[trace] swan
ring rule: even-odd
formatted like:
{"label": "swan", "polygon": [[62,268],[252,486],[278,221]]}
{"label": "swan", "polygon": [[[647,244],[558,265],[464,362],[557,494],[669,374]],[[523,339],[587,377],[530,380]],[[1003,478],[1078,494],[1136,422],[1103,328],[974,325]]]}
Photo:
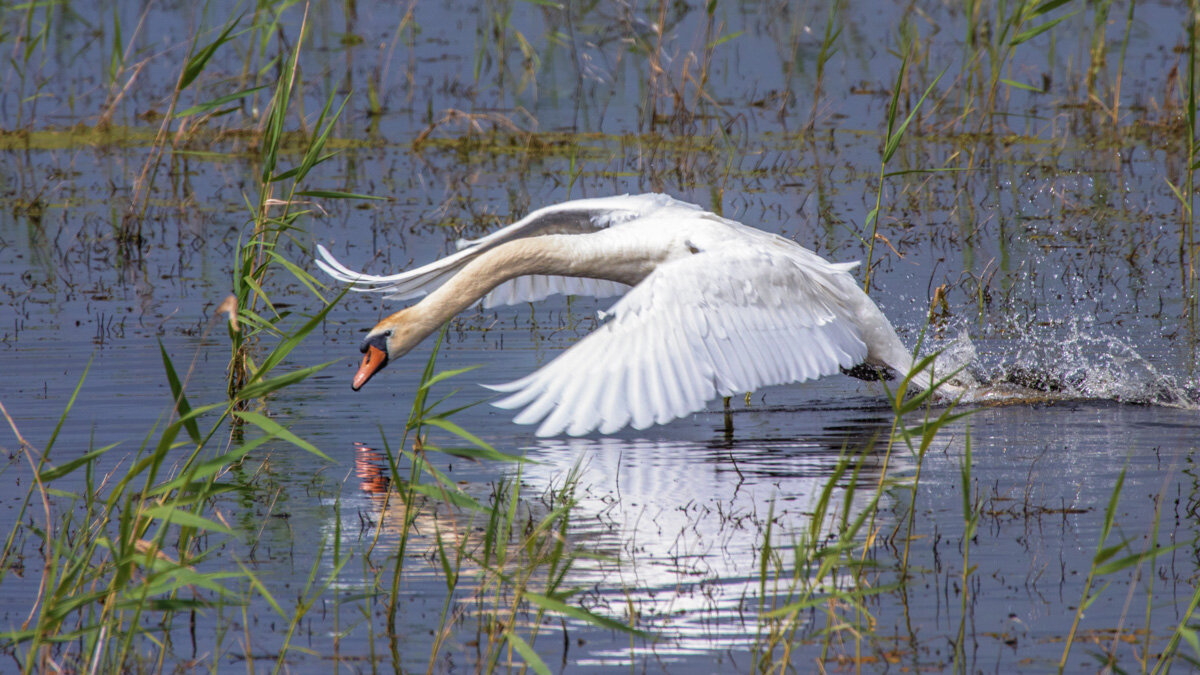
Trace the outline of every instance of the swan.
{"label": "swan", "polygon": [[[914,360],[881,310],[860,287],[851,273],[858,263],[832,263],[789,239],[742,224],[660,193],[574,200],[537,210],[519,221],[479,239],[458,241],[458,252],[421,267],[385,277],[351,271],[319,244],[317,265],[330,276],[357,291],[380,293],[391,299],[425,298],[377,323],[362,341],[363,360],[351,384],[356,391],[390,362],[404,355],[450,318],[482,299],[484,307],[539,300],[556,293],[623,297],[599,316],[608,321],[537,371],[507,384],[485,386],[508,395],[493,404],[504,409],[522,408],[513,421],[523,424],[540,423],[536,435],[611,433],[629,425],[639,430],[702,410],[710,400],[767,386],[813,379],[866,363],[908,375]],[[950,396],[961,394],[962,388],[945,382],[937,393]],[[925,388],[939,385],[929,372],[913,384]]]}

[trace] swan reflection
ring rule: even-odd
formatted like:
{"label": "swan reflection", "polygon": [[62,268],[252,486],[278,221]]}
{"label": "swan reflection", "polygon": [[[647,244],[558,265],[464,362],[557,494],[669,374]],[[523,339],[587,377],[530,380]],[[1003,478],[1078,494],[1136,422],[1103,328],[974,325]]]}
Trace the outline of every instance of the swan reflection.
{"label": "swan reflection", "polygon": [[[672,653],[700,653],[754,641],[760,584],[760,558],[770,518],[772,546],[785,548],[815,531],[820,538],[835,536],[833,523],[847,516],[852,519],[871,503],[885,466],[889,476],[912,469],[905,451],[886,457],[882,439],[891,420],[842,421],[809,438],[764,438],[703,443],[672,440],[624,439],[610,437],[542,439],[524,450],[527,461],[509,475],[519,479],[523,517],[533,523],[561,504],[561,492],[570,475],[574,478],[567,545],[578,554],[562,587],[584,589],[579,601],[591,610],[624,622],[634,610],[641,629],[669,631],[670,639],[652,647],[659,657]],[[417,519],[408,550],[434,550],[434,534],[481,537],[483,516],[457,512],[428,500]],[[394,495],[386,503],[380,496],[381,477],[367,470],[370,465],[380,466],[381,455],[363,446],[356,471],[377,510],[375,517],[384,538],[397,536],[404,520],[393,510],[403,507]],[[593,654],[600,664],[624,663],[630,652],[611,655]],[[812,529],[812,519],[824,497],[827,508],[820,528]],[[838,474],[839,463],[858,467],[856,479],[853,471]],[[485,505],[490,493],[474,495]],[[413,536],[426,542],[413,547]],[[428,573],[437,576],[437,564]]]}

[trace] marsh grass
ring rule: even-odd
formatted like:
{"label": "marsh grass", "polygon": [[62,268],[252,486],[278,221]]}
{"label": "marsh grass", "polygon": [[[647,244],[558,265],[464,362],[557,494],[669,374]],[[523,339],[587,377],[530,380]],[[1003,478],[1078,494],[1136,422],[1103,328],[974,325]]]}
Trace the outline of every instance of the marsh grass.
{"label": "marsh grass", "polygon": [[[637,627],[633,616],[623,622],[591,611],[571,601],[582,590],[567,585],[567,575],[580,558],[598,559],[572,535],[572,514],[577,503],[575,492],[579,479],[578,468],[564,476],[561,483],[532,500],[523,494],[520,467],[522,457],[503,453],[450,419],[465,408],[444,408],[454,390],[433,399],[429,396],[435,386],[473,368],[434,372],[444,329],[426,364],[398,450],[382,439],[386,464],[395,488],[387,493],[382,511],[400,520],[389,528],[396,538],[388,577],[379,576],[375,584],[387,590],[386,620],[393,660],[400,662],[397,618],[404,605],[400,593],[406,566],[413,563],[412,549],[418,537],[417,521],[435,510],[447,510],[450,516],[437,519],[430,554],[444,581],[446,593],[429,652],[429,669],[441,660],[445,647],[464,620],[473,617],[481,651],[477,668],[488,673],[512,662],[513,653],[537,673],[551,672],[534,647],[547,614],[643,638],[649,635]],[[477,499],[435,467],[435,456],[516,464],[518,473],[497,483],[485,502]],[[429,432],[447,433],[452,445],[435,442]],[[371,548],[377,547],[382,526],[377,530]],[[397,500],[399,509],[388,509],[390,500]]]}
{"label": "marsh grass", "polygon": [[[1200,243],[1197,239],[1194,206],[1196,189],[1195,172],[1200,166],[1200,142],[1196,135],[1198,90],[1197,85],[1197,42],[1200,38],[1200,28],[1197,17],[1200,12],[1200,3],[1193,1],[1190,5],[1186,42],[1186,82],[1181,83],[1184,105],[1183,152],[1184,165],[1181,176],[1173,183],[1169,177],[1163,178],[1180,204],[1179,242],[1179,274],[1184,294],[1187,322],[1190,334],[1193,338],[1200,333],[1200,275],[1197,270],[1200,265]],[[1197,354],[1196,340],[1192,339],[1192,357]]]}
{"label": "marsh grass", "polygon": [[[1200,166],[1200,149],[1197,145],[1196,131],[1197,117],[1197,98],[1200,94],[1197,90],[1197,62],[1198,56],[1197,43],[1200,38],[1200,3],[1192,1],[1187,43],[1188,50],[1186,118],[1187,123],[1186,140],[1187,163],[1185,173],[1186,197],[1182,199],[1185,213],[1181,229],[1181,247],[1185,252],[1187,273],[1185,287],[1188,291],[1189,306],[1193,336],[1197,335],[1196,327],[1200,320],[1200,276],[1197,271],[1200,260],[1200,243],[1197,239],[1194,203],[1196,189],[1195,172]],[[1180,190],[1173,187],[1178,195]]]}
{"label": "marsh grass", "polygon": [[133,194],[119,230],[119,240],[140,246],[143,240],[141,228],[149,203],[149,196],[155,181],[162,157],[170,140],[172,126],[176,118],[176,108],[183,94],[197,79],[218,49],[233,39],[233,32],[240,22],[240,17],[232,20],[223,26],[215,40],[203,46],[199,42],[202,34],[198,32],[194,34],[188,46],[184,63],[180,71],[161,122],[154,142],[140,174],[133,184]]}
{"label": "marsh grass", "polygon": [[49,80],[42,72],[51,54],[51,31],[55,21],[55,5],[51,3],[25,3],[18,25],[19,29],[8,60],[17,76],[17,93],[20,97],[21,103],[18,107],[14,128],[21,128],[36,115],[36,106],[44,88],[49,85]]}
{"label": "marsh grass", "polygon": [[[182,378],[166,348],[159,349],[172,400],[159,425],[150,431],[130,460],[99,476],[98,468],[116,444],[55,460],[55,441],[86,381],[86,371],[67,403],[55,431],[40,450],[24,439],[15,420],[7,418],[35,479],[19,512],[41,504],[40,520],[16,525],[6,539],[3,560],[28,558],[30,546],[41,559],[40,581],[28,618],[18,627],[0,634],[25,673],[67,669],[100,672],[164,669],[172,655],[171,635],[179,619],[211,607],[245,605],[252,595],[264,598],[289,621],[275,670],[282,666],[296,627],[336,575],[317,585],[315,565],[295,612],[285,613],[252,571],[237,560],[239,571],[210,569],[211,539],[235,536],[216,504],[223,495],[251,487],[228,480],[231,468],[271,441],[283,441],[328,460],[322,452],[265,414],[264,399],[324,368],[326,364],[282,372],[285,357],[323,321],[334,304],[325,302],[311,277],[275,250],[280,237],[303,213],[288,210],[307,171],[326,158],[321,150],[332,128],[319,123],[298,167],[277,173],[277,157],[295,71],[293,57],[289,76],[281,80],[264,146],[262,183],[253,231],[240,251],[233,281],[235,293],[220,310],[229,313],[234,356],[228,399],[194,406],[186,393],[189,378],[199,362],[199,351]],[[203,47],[193,38],[151,153],[139,177],[123,229],[125,242],[142,236],[130,223],[140,222],[180,95],[198,78],[215,51],[235,38],[240,19],[235,18],[220,28],[217,38]],[[276,269],[289,270],[313,292],[323,308],[297,325],[288,325],[286,312],[275,311],[265,288]],[[241,91],[180,112],[179,117],[205,113],[248,94]],[[272,197],[271,185],[292,179],[282,216],[268,214],[281,203]],[[258,359],[250,357],[251,346],[263,346],[259,336],[268,332],[278,340]],[[243,433],[221,436],[232,425],[258,429],[249,441]],[[222,313],[215,313],[200,340],[221,323]],[[335,569],[348,562],[334,545]],[[314,192],[303,196],[338,198],[346,195]],[[21,583],[15,576],[5,573],[0,584]],[[256,310],[260,305],[272,310],[269,319]]]}
{"label": "marsh grass", "polygon": [[[1162,513],[1156,509],[1147,546],[1141,551],[1133,551],[1131,539],[1122,539],[1114,543],[1108,543],[1117,525],[1116,515],[1126,476],[1126,467],[1122,469],[1115,482],[1106,507],[1091,565],[1088,571],[1070,628],[1064,641],[1064,647],[1058,666],[1058,673],[1066,672],[1069,657],[1077,637],[1081,621],[1088,607],[1096,601],[1108,586],[1095,587],[1103,578],[1115,575],[1119,572],[1128,572],[1136,579],[1139,571],[1146,563],[1152,564],[1160,556],[1176,550],[1188,544],[1183,542],[1167,546],[1158,543],[1158,518]],[[1186,635],[1200,657],[1200,643],[1196,643],[1196,634],[1187,626],[1196,608],[1190,605],[1167,645],[1155,669],[1173,654],[1178,637]],[[1118,664],[1114,648],[1095,655],[1101,666],[1112,668]],[[1147,619],[1153,603],[1152,574],[1145,598]],[[1147,643],[1145,655],[1151,654],[1148,643],[1151,634],[1148,622],[1145,630]],[[1114,629],[1114,646],[1122,633],[1121,627]],[[1141,666],[1144,673],[1147,659],[1143,657]]]}
{"label": "marsh grass", "polygon": [[[862,640],[869,640],[873,621],[868,607],[871,596],[895,590],[888,586],[877,586],[864,581],[874,568],[874,564],[866,561],[862,544],[883,489],[877,490],[866,507],[856,514],[851,506],[856,490],[878,487],[859,485],[860,473],[871,450],[868,446],[856,454],[846,454],[838,462],[817,499],[809,526],[788,546],[780,548],[773,544],[774,507],[770,510],[759,554],[758,634],[755,643],[752,670],[758,672],[787,671],[794,667],[795,652],[807,641],[818,640],[821,661],[848,659],[862,663]],[[839,504],[834,498],[839,492],[845,497]],[[851,643],[852,654],[846,654],[846,642]]]}
{"label": "marsh grass", "polygon": [[[301,37],[287,59],[266,113],[261,145],[261,169],[256,202],[252,207],[253,227],[236,252],[233,286],[239,317],[248,330],[231,332],[232,353],[229,371],[229,392],[232,399],[243,400],[261,395],[254,387],[262,382],[264,376],[303,339],[294,337],[283,340],[278,357],[258,363],[252,354],[262,334],[282,335],[276,326],[289,315],[275,307],[265,289],[271,275],[285,270],[319,301],[323,301],[318,282],[304,269],[286,259],[279,251],[280,243],[296,231],[299,220],[314,213],[305,198],[322,200],[375,199],[370,196],[330,190],[303,189],[305,180],[313,169],[335,155],[326,152],[326,146],[345,104],[345,100],[335,111],[333,94],[327,99],[302,150],[299,163],[281,171],[281,149],[286,135],[294,97],[300,81],[298,67],[306,24],[301,25]],[[252,396],[243,395],[245,388],[251,388]]]}
{"label": "marsh grass", "polygon": [[[15,561],[42,555],[41,584],[32,612],[20,628],[0,633],[0,643],[12,651],[24,673],[66,668],[102,672],[171,670],[175,657],[171,635],[190,614],[265,603],[281,620],[273,670],[279,673],[299,653],[309,653],[293,641],[312,613],[330,601],[331,589],[356,554],[344,548],[340,521],[328,538],[312,543],[312,565],[290,599],[280,597],[241,554],[229,554],[233,566],[214,564],[226,540],[238,538],[218,505],[226,495],[257,490],[230,470],[271,443],[283,442],[325,458],[320,450],[265,414],[241,408],[245,400],[278,393],[324,367],[302,368],[250,383],[236,399],[195,406],[185,394],[189,372],[181,377],[168,353],[162,349],[163,372],[175,399],[161,429],[150,434],[126,471],[97,476],[97,468],[115,444],[60,463],[51,462],[57,432],[40,451],[22,437],[14,420],[8,419],[36,479],[20,510],[32,517],[9,533],[1,559],[8,571]],[[479,501],[435,467],[430,455],[519,463],[521,458],[501,453],[449,419],[462,408],[441,409],[450,393],[433,400],[428,395],[436,385],[467,370],[433,373],[436,349],[429,361],[407,426],[412,446],[387,455],[395,488],[384,499],[403,503],[390,573],[375,582],[385,590],[389,645],[395,664],[400,662],[396,616],[402,606],[399,593],[418,519],[440,510],[458,515],[435,520],[434,559],[446,586],[446,599],[428,658],[432,670],[465,618],[474,617],[484,646],[479,667],[489,673],[518,657],[537,673],[551,672],[534,648],[548,615],[648,639],[632,617],[620,621],[588,610],[573,601],[581,589],[568,585],[568,574],[581,557],[597,558],[571,536],[577,471],[534,501],[522,494],[520,474],[498,483],[486,502]],[[289,348],[287,339],[304,339],[325,316],[332,303],[278,344],[262,363],[278,363]],[[220,434],[235,418],[261,432],[252,439]],[[428,438],[430,429],[448,433],[456,443],[442,447]],[[86,372],[58,423],[61,430],[86,379]],[[0,586],[25,583],[10,574],[0,577]],[[217,314],[209,324],[211,330],[224,318]],[[85,486],[80,490],[55,487],[59,484]],[[256,641],[246,636],[247,656]]]}
{"label": "marsh grass", "polygon": [[[928,668],[916,650],[920,627],[907,623],[908,639],[896,643],[895,636],[882,633],[872,611],[881,596],[895,596],[906,609],[910,592],[928,592],[930,571],[910,562],[912,547],[924,539],[915,532],[925,462],[931,448],[951,442],[945,431],[971,414],[951,407],[933,408],[928,398],[904,397],[912,378],[933,366],[933,357],[922,360],[892,394],[894,421],[890,435],[856,449],[847,448],[816,497],[808,523],[785,547],[776,542],[774,505],[769,513],[759,546],[757,599],[758,623],[751,672],[788,672],[803,666],[815,651],[820,669],[827,663],[857,670],[886,663]],[[1112,487],[1091,562],[1074,608],[1074,619],[1063,637],[1058,672],[1072,671],[1079,663],[1069,658],[1079,642],[1080,628],[1086,611],[1114,583],[1129,582],[1121,624],[1098,632],[1112,643],[1106,650],[1090,652],[1099,667],[1127,673],[1117,653],[1118,643],[1140,644],[1141,656],[1135,656],[1141,672],[1164,673],[1175,659],[1194,665],[1200,662],[1200,638],[1191,622],[1200,604],[1200,593],[1193,594],[1171,636],[1155,636],[1151,629],[1154,575],[1141,572],[1161,557],[1191,545],[1192,541],[1161,545],[1158,533],[1158,508],[1144,546],[1137,550],[1132,538],[1111,539],[1118,529],[1118,502],[1125,493],[1123,469]],[[952,661],[942,666],[954,672],[973,672],[978,655],[978,630],[973,624],[975,575],[981,573],[972,553],[987,506],[981,496],[968,425],[962,441],[958,484],[962,496],[961,526],[954,530],[959,558],[956,562],[941,558],[940,565],[958,567],[954,585],[958,598],[954,633],[949,636]],[[1122,626],[1137,594],[1139,579],[1144,583],[1145,623],[1139,631]],[[890,525],[880,523],[882,503],[908,493],[903,516]],[[865,484],[860,475],[866,458],[879,451],[883,467],[875,482]],[[889,457],[904,450],[912,459],[905,476],[888,473]],[[856,513],[852,503],[859,491],[869,496]],[[1178,653],[1179,644],[1187,642],[1195,656]],[[1096,644],[1095,634],[1090,634],[1087,643]]]}
{"label": "marsh grass", "polygon": [[[508,96],[510,87],[513,99],[521,96],[527,89],[531,91],[532,99],[537,97],[537,76],[541,68],[541,57],[522,31],[513,23],[512,16],[515,2],[511,0],[490,0],[483,6],[483,19],[477,27],[476,44],[473,72],[474,82],[479,85],[485,72],[494,72],[494,83],[499,92]],[[519,75],[513,75],[509,62],[515,47],[520,57]]]}
{"label": "marsh grass", "polygon": [[[841,2],[832,2],[829,7],[821,44],[816,60],[816,75],[812,98],[812,105],[808,127],[810,131],[815,128],[818,117],[818,112],[822,97],[825,80],[825,74],[827,66],[837,51],[836,43],[844,28],[839,17]],[[787,104],[785,99],[783,105]]]}
{"label": "marsh grass", "polygon": [[[892,430],[886,438],[878,438],[857,448],[846,448],[817,495],[806,527],[783,549],[773,543],[774,505],[769,514],[759,550],[758,625],[752,672],[786,672],[798,666],[793,662],[802,644],[817,642],[819,661],[861,666],[880,657],[870,652],[886,651],[885,660],[895,659],[895,653],[881,648],[871,607],[881,595],[906,594],[911,575],[908,558],[917,509],[916,503],[923,459],[947,426],[965,417],[951,406],[933,409],[929,390],[907,397],[914,378],[928,378],[935,359],[932,355],[921,360],[890,395],[893,408]],[[904,523],[896,523],[890,535],[883,529],[888,526],[880,513],[881,506],[894,492],[910,489],[909,516],[901,554],[890,579],[885,579],[880,546],[889,546]],[[910,480],[893,475],[889,469],[894,453],[908,451],[915,460],[915,474]],[[977,523],[977,501],[970,495],[970,446],[963,462],[964,510],[970,502]],[[863,469],[868,458],[878,453],[881,468],[874,484],[863,481]],[[964,595],[958,644],[963,642],[967,599]],[[965,535],[964,542],[963,578],[969,574]],[[856,508],[853,503],[860,492],[868,496],[863,506]],[[922,421],[912,426],[905,420],[918,416]]]}
{"label": "marsh grass", "polygon": [[644,132],[654,133],[665,127],[672,134],[694,134],[699,131],[713,133],[708,121],[716,116],[723,121],[718,127],[728,127],[732,122],[732,117],[711,93],[709,84],[714,56],[717,49],[740,36],[741,32],[725,33],[723,22],[718,19],[719,0],[707,0],[704,5],[704,19],[685,54],[672,49],[673,33],[678,22],[671,14],[678,10],[665,0],[660,0],[651,10],[653,19],[646,31],[631,31],[639,54],[644,55],[647,68],[642,90],[642,103],[639,107],[639,126]]}
{"label": "marsh grass", "polygon": [[[236,399],[193,406],[185,392],[195,361],[182,378],[166,350],[161,348],[162,366],[173,398],[160,425],[149,432],[126,466],[101,475],[97,469],[117,444],[92,449],[80,456],[53,460],[58,435],[86,381],[86,370],[65,408],[54,432],[41,449],[24,440],[15,421],[8,419],[35,479],[19,511],[26,513],[32,504],[41,504],[40,519],[16,525],[6,538],[3,560],[41,557],[40,581],[29,617],[17,628],[0,634],[0,638],[13,652],[23,672],[42,672],[64,668],[114,673],[133,668],[163,669],[172,650],[169,638],[178,619],[205,608],[245,603],[246,597],[230,584],[244,576],[228,570],[209,570],[210,538],[234,535],[213,503],[223,495],[248,487],[227,481],[229,468],[276,438],[320,455],[320,451],[260,413],[240,410]],[[301,371],[262,379],[255,392],[259,397],[300,380],[320,367]],[[221,435],[235,416],[265,432],[249,441],[230,441]],[[5,573],[0,584],[24,584],[22,579]],[[292,337],[302,339],[316,324],[300,327]],[[210,331],[222,320],[218,314],[208,323]],[[268,358],[278,363],[279,347]],[[316,316],[321,319],[332,304]]]}
{"label": "marsh grass", "polygon": [[[188,386],[201,354],[184,370],[161,348],[162,376],[171,392],[162,416],[129,458],[106,470],[119,446],[88,447],[82,455],[66,454],[58,440],[79,397],[87,395],[85,371],[49,438],[38,447],[8,418],[31,480],[0,555],[0,589],[27,589],[37,576],[31,612],[0,638],[23,672],[158,672],[179,669],[173,638],[197,615],[239,616],[247,660],[252,660],[251,605],[264,604],[279,618],[278,645],[268,660],[279,673],[297,656],[316,657],[296,638],[326,601],[359,609],[372,666],[390,657],[394,668],[413,668],[401,658],[404,582],[414,565],[433,566],[446,590],[422,667],[438,671],[473,632],[477,671],[526,666],[538,674],[554,670],[544,656],[553,621],[626,635],[633,646],[659,638],[634,610],[613,614],[585,608],[587,589],[572,586],[572,569],[597,556],[573,536],[579,517],[579,474],[573,471],[542,495],[529,494],[519,457],[503,452],[460,424],[463,410],[438,391],[466,369],[436,372],[434,348],[397,445],[380,429],[392,486],[380,516],[399,523],[394,547],[381,524],[364,553],[348,548],[340,520],[327,538],[302,543],[315,555],[287,598],[247,559],[220,548],[243,537],[224,517],[228,498],[262,491],[236,468],[282,444],[328,458],[271,411],[271,402],[329,364],[291,368],[287,359],[330,315],[323,288],[284,252],[321,201],[359,199],[364,195],[310,188],[313,170],[332,158],[336,124],[352,98],[325,97],[314,121],[305,116],[301,54],[311,49],[306,18],[290,47],[281,39],[288,2],[256,3],[252,12],[191,37],[157,131],[134,191],[118,237],[136,245],[164,157],[235,111],[249,113],[244,139],[260,161],[244,234],[235,250],[228,390],[223,400],[197,404]],[[752,671],[791,672],[831,663],[860,670],[904,658],[876,623],[882,603],[894,597],[905,610],[928,572],[917,567],[921,491],[931,450],[950,446],[961,411],[930,406],[924,395],[908,396],[908,379],[893,392],[891,432],[868,447],[848,448],[835,464],[804,527],[780,536],[773,505],[759,544]],[[718,212],[724,183],[692,168],[697,159],[727,150],[726,178],[734,167],[732,113],[713,92],[714,62],[738,34],[725,32],[718,2],[707,2],[690,52],[671,54],[672,5],[664,1],[648,7],[654,31],[635,34],[629,49],[643,61],[641,136],[604,138],[536,131],[537,119],[530,113],[428,108],[427,129],[411,142],[415,148],[451,149],[466,164],[509,152],[528,159],[569,157],[568,187],[597,164],[614,164],[636,143],[638,156],[656,153],[660,162],[634,173],[655,184],[709,185]],[[962,95],[960,127],[990,132],[1005,111],[1005,91],[1042,91],[1008,70],[1016,50],[1074,15],[1064,1],[968,4],[968,37],[957,82]],[[895,152],[921,122],[928,96],[937,99],[942,73],[922,88],[931,53],[912,40],[904,49],[889,103],[873,206],[865,221],[867,288],[875,265],[887,180],[912,170],[894,171]],[[1089,609],[1108,587],[1177,548],[1159,544],[1156,518],[1151,543],[1137,551],[1120,533],[1117,505],[1127,489],[1116,480],[1057,668],[1077,665]],[[538,95],[535,78],[547,61],[535,40],[513,20],[514,2],[492,2],[484,9],[474,68],[476,82],[493,73],[506,100]],[[951,670],[969,671],[982,503],[969,428],[958,465],[962,510],[954,515],[957,548]],[[21,14],[9,58],[21,100],[15,124],[30,126],[44,94],[57,3],[29,3],[4,10]],[[1188,26],[1183,175],[1170,185],[1180,202],[1179,273],[1195,320],[1197,247],[1192,209],[1196,165],[1196,25]],[[1151,635],[1152,588],[1146,590],[1141,672],[1166,672],[1174,663],[1195,665],[1200,643],[1193,619],[1200,591],[1191,596],[1169,636]],[[128,29],[114,10],[105,85],[109,93],[98,126],[107,126],[121,110],[143,64],[132,49],[143,26]],[[1086,76],[1087,95],[1099,103],[1109,56],[1104,30],[1111,2],[1095,3]],[[454,481],[438,467],[447,458],[513,467],[484,497]],[[831,4],[819,50],[810,124],[816,120],[828,64],[843,40],[842,3]],[[239,79],[219,96],[200,93],[214,59],[235,48],[243,64]],[[306,290],[319,312],[297,317],[272,296],[288,280]],[[386,110],[389,55],[367,87],[367,112],[376,117]],[[1110,105],[1106,107],[1115,126],[1134,3],[1129,3]],[[358,561],[374,585],[355,596],[338,594],[334,583]],[[418,31],[411,3],[391,42],[416,45]],[[235,622],[217,621],[217,650],[239,630]],[[901,476],[888,469],[895,453],[909,453],[912,469]],[[864,468],[882,454],[884,468],[873,481]],[[1112,647],[1097,657],[1104,667],[1120,667]],[[432,535],[418,526],[431,513],[452,515],[436,519]],[[904,512],[896,519],[881,510],[889,500]],[[799,145],[800,137],[783,134],[779,145]],[[335,620],[339,637],[356,630]],[[377,610],[385,617],[382,631],[371,620]],[[907,624],[912,643],[922,627]],[[912,653],[913,670],[926,666]]]}
{"label": "marsh grass", "polygon": [[1030,91],[1039,91],[1040,87],[1005,76],[1016,48],[1044,34],[1052,34],[1053,29],[1079,11],[1058,14],[1053,18],[1049,18],[1052,13],[1068,4],[1070,0],[1045,0],[1039,3],[1024,0],[994,3],[976,0],[967,3],[966,14],[968,18],[964,57],[961,72],[965,78],[960,120],[964,124],[971,118],[977,119],[976,132],[991,135],[994,131],[1002,93],[999,85]]}
{"label": "marsh grass", "polygon": [[898,120],[899,108],[909,63],[908,52],[902,59],[895,85],[892,91],[887,114],[887,128],[876,187],[874,207],[868,212],[864,226],[864,231],[869,231],[866,242],[867,254],[865,263],[864,288],[869,294],[871,286],[871,279],[876,241],[883,239],[879,232],[879,220],[883,203],[883,194],[886,179],[892,176],[910,172],[888,172],[887,167],[897,150],[906,132],[920,110],[922,104],[940,80],[945,70],[933,80],[903,120]]}

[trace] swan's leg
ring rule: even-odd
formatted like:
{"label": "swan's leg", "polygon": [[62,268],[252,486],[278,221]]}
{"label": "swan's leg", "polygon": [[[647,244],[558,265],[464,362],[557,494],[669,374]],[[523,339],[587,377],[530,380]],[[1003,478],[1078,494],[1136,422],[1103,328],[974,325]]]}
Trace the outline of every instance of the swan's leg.
{"label": "swan's leg", "polygon": [[895,379],[895,375],[890,369],[863,362],[849,369],[843,368],[840,369],[843,374],[865,381],[871,382],[878,381],[891,381]]}
{"label": "swan's leg", "polygon": [[724,431],[727,440],[732,438],[733,430],[733,424],[731,406],[731,397],[725,396],[727,397],[723,397],[724,421]]}

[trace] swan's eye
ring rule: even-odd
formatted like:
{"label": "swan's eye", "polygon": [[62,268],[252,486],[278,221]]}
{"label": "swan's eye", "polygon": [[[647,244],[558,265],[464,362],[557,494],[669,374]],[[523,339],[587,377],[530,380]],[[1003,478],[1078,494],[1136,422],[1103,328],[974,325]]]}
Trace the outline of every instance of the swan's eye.
{"label": "swan's eye", "polygon": [[393,331],[389,329],[384,332],[383,335],[386,338],[390,338],[392,335]]}

